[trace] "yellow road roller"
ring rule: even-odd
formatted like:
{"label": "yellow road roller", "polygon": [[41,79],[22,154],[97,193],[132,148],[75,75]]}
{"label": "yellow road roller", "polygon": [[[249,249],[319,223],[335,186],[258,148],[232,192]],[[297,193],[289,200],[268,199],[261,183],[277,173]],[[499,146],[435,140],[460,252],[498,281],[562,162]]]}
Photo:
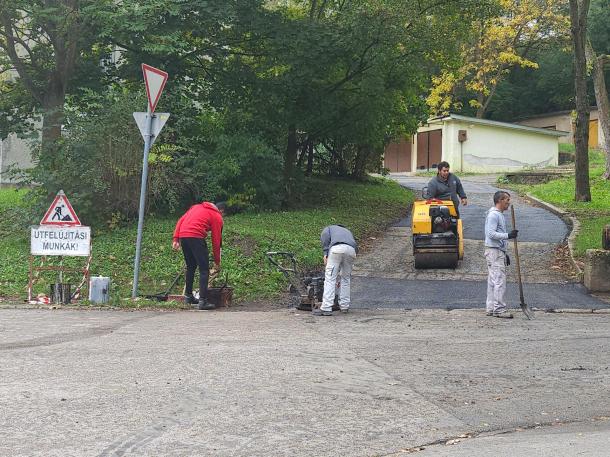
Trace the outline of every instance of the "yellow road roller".
{"label": "yellow road roller", "polygon": [[451,200],[428,199],[414,202],[412,212],[412,223],[413,251],[416,269],[445,268],[456,268],[459,260],[463,259],[463,235],[462,222]]}

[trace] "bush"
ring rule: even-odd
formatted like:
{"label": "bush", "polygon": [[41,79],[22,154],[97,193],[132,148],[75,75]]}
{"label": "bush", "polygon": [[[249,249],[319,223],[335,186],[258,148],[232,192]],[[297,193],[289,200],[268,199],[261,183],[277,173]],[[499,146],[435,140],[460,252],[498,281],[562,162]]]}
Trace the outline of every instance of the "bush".
{"label": "bush", "polygon": [[[52,197],[62,188],[75,208],[82,222],[88,225],[113,225],[135,219],[138,213],[143,152],[143,140],[132,115],[135,106],[143,106],[145,102],[135,95],[124,92],[111,91],[103,96],[93,96],[95,100],[88,112],[68,112],[66,116],[66,131],[53,154],[42,156],[32,172],[33,181],[41,184],[33,191],[39,203],[33,209],[38,213],[47,207]],[[148,207],[155,210],[170,211],[178,204],[180,196],[180,182],[184,174],[174,165],[174,156],[178,153],[175,146],[163,144],[160,137],[151,149],[149,158]]]}
{"label": "bush", "polygon": [[282,167],[282,158],[260,139],[248,134],[240,133],[229,135],[221,133],[214,137],[207,148],[203,147],[198,154],[190,153],[191,184],[194,201],[226,199],[230,206],[243,210],[277,209],[281,206],[283,198],[281,173]]}

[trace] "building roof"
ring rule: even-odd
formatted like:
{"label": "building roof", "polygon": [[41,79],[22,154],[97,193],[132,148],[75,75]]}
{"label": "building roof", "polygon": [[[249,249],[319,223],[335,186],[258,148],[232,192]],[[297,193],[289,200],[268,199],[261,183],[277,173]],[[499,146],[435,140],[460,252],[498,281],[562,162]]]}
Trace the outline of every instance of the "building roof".
{"label": "building roof", "polygon": [[[571,113],[575,110],[562,110],[560,111],[548,112],[519,117],[513,120],[516,122],[518,121],[520,122],[525,120],[534,119],[538,119],[542,118],[560,116],[564,115],[571,116]],[[590,112],[597,112],[597,106],[593,105],[590,108]]]}
{"label": "building roof", "polygon": [[509,129],[518,130],[558,137],[569,135],[569,132],[540,128],[490,120],[470,117],[456,114],[450,114],[445,116],[429,119],[427,123],[435,123],[453,120],[467,122],[473,124],[485,125],[490,126]]}

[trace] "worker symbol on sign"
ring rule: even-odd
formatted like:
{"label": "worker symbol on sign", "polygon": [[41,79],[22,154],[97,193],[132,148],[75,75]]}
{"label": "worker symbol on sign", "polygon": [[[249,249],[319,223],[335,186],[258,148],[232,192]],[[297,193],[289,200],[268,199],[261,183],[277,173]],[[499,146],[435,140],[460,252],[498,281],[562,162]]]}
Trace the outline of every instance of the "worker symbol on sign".
{"label": "worker symbol on sign", "polygon": [[81,223],[64,193],[61,190],[57,195],[41,221],[39,225],[67,225],[80,226]]}
{"label": "worker symbol on sign", "polygon": [[61,204],[63,205],[56,206],[55,209],[55,213],[52,218],[51,220],[54,221],[54,220],[66,222],[71,222],[73,221],[70,215],[71,214],[67,214],[62,216],[62,212],[65,205]]}

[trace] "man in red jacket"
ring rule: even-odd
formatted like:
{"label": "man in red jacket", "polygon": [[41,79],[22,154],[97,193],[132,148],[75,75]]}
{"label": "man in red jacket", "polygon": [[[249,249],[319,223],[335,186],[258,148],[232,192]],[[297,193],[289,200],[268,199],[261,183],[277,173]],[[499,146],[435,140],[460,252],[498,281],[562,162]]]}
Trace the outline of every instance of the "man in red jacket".
{"label": "man in red jacket", "polygon": [[[208,310],[216,308],[213,304],[209,304],[207,300],[207,294],[209,274],[209,255],[206,240],[207,234],[211,231],[212,246],[214,261],[214,269],[220,269],[223,220],[223,216],[227,206],[223,203],[202,202],[191,207],[177,222],[173,236],[172,246],[175,250],[182,249],[186,265],[185,303],[190,304],[198,304],[198,310]],[[199,301],[193,297],[193,285],[195,270],[199,266]]]}

